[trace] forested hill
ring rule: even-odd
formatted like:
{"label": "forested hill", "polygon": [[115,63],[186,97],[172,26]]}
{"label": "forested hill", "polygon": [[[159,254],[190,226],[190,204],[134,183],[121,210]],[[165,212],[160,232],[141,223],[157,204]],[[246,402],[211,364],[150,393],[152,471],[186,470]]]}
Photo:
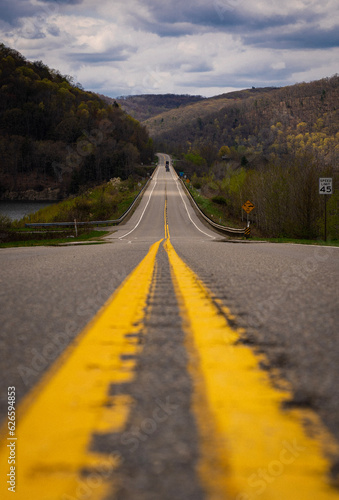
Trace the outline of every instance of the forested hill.
{"label": "forested hill", "polygon": [[[111,104],[115,101],[129,114],[136,119],[146,125],[151,135],[156,135],[165,131],[172,126],[171,120],[167,121],[168,117],[173,116],[176,121],[178,116],[188,118],[191,108],[200,109],[203,114],[218,110],[223,107],[223,103],[232,100],[247,99],[249,95],[262,94],[273,90],[273,87],[256,89],[255,88],[231,92],[208,98],[197,95],[158,94],[134,95],[121,97],[114,99],[99,94],[99,97]],[[166,117],[166,122],[164,122],[164,117]],[[167,112],[171,112],[168,116]]]}
{"label": "forested hill", "polygon": [[244,94],[241,99],[224,99],[222,109],[205,113],[201,102],[184,109],[182,113],[172,111],[149,120],[145,123],[158,143],[169,151],[179,153],[191,151],[210,151],[209,155],[216,159],[219,149],[223,146],[232,149],[232,157],[238,152],[241,157],[246,156],[249,160],[252,156],[263,160],[287,155],[308,152],[326,164],[336,164],[338,159],[339,129],[339,75],[308,83],[302,83],[277,89],[267,89],[264,93],[258,88],[255,93]]}
{"label": "forested hill", "polygon": [[[157,149],[175,154],[180,160],[178,166],[188,177],[192,191],[203,204],[222,211],[225,220],[238,222],[243,211],[242,204],[249,199],[256,208],[250,215],[253,228],[268,236],[279,237],[315,239],[324,237],[324,201],[326,205],[328,238],[334,240],[339,238],[339,172],[338,168],[339,152],[339,75],[320,80],[276,89],[251,89],[239,99],[220,99],[223,108],[212,112],[203,108],[205,101],[198,103],[151,118],[147,123],[152,125]],[[333,193],[327,200],[319,194],[319,180],[322,176],[333,178]],[[212,205],[206,205],[205,198]]]}
{"label": "forested hill", "polygon": [[4,198],[13,193],[21,193],[31,190],[42,193],[48,192],[50,198],[63,197],[72,192],[77,192],[80,186],[100,183],[113,177],[127,178],[133,172],[136,164],[150,162],[153,158],[153,146],[146,129],[123,111],[117,103],[107,104],[95,94],[84,90],[68,76],[63,76],[57,71],[49,68],[40,61],[30,62],[14,50],[0,43],[0,197]]}
{"label": "forested hill", "polygon": [[172,131],[188,125],[190,129],[203,121],[209,120],[211,115],[221,110],[226,106],[232,105],[241,101],[249,99],[255,96],[257,99],[261,98],[278,90],[277,88],[269,87],[264,88],[257,88],[247,89],[226,93],[213,97],[201,99],[199,102],[187,102],[185,106],[181,106],[180,108],[174,107],[168,111],[164,111],[159,114],[146,119],[143,123],[147,128],[152,137],[162,136],[162,138],[171,137]]}
{"label": "forested hill", "polygon": [[[181,109],[187,105],[206,100],[203,96],[199,96],[168,94],[151,94],[147,95],[140,95],[121,97],[116,99],[120,106],[129,114],[140,122],[147,120],[149,118],[172,109]],[[104,96],[99,96],[111,103],[113,100]]]}

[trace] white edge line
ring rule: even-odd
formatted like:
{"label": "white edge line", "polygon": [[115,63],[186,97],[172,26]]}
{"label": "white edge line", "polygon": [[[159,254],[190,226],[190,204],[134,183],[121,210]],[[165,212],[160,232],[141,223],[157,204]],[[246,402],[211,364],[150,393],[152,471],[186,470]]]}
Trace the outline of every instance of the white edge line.
{"label": "white edge line", "polygon": [[155,178],[155,182],[151,192],[150,193],[147,203],[137,223],[132,230],[131,230],[127,233],[119,237],[119,241],[120,240],[125,237],[132,233],[138,226],[140,223],[142,219],[150,201],[152,195],[157,183],[157,179],[159,170],[158,170]]}
{"label": "white edge line", "polygon": [[180,191],[178,183],[179,181],[173,175],[172,170],[171,173],[172,177],[176,184],[176,186],[186,210],[188,216],[190,220],[193,224],[200,232],[213,239],[217,238],[215,237],[217,236],[211,236],[210,234],[206,233],[198,227],[192,219],[182,195],[181,191]]}

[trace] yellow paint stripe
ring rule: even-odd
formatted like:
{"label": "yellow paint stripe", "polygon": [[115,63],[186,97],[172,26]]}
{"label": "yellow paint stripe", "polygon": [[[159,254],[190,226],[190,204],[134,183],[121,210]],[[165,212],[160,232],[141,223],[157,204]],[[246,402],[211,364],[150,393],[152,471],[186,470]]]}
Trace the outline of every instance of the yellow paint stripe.
{"label": "yellow paint stripe", "polygon": [[[82,497],[79,492],[89,490],[91,500],[104,498],[108,490],[107,472],[118,466],[118,458],[113,454],[108,456],[92,453],[89,449],[92,433],[121,432],[127,419],[132,401],[127,395],[109,396],[109,387],[111,383],[129,382],[133,377],[134,360],[121,358],[122,354],[136,354],[138,350],[137,340],[125,335],[139,331],[143,321],[146,301],[150,288],[156,256],[161,240],[151,247],[147,255],[113,295],[109,301],[38,385],[22,405],[18,420],[17,437],[17,485],[15,499],[20,500],[73,500]],[[104,467],[106,473],[97,475],[88,482],[79,474],[84,467],[91,472]],[[7,463],[7,451],[4,447],[0,453],[1,474],[10,469]],[[0,499],[13,498],[1,476]]]}
{"label": "yellow paint stripe", "polygon": [[[328,484],[327,477],[329,463],[324,457],[318,440],[306,435],[301,421],[307,414],[301,411],[293,410],[286,411],[281,409],[281,404],[292,396],[288,390],[284,392],[273,388],[266,373],[259,368],[258,359],[249,348],[238,343],[239,333],[230,328],[225,317],[216,306],[212,295],[185,263],[179,258],[169,240],[164,244],[168,253],[177,295],[185,320],[188,350],[190,354],[190,369],[194,383],[193,409],[197,418],[201,444],[201,456],[198,469],[209,500],[251,500],[257,498],[264,500],[331,500],[338,499],[338,492]],[[313,422],[316,421],[318,431],[324,435],[324,430],[313,413]]]}
{"label": "yellow paint stripe", "polygon": [[167,215],[167,198],[165,198],[164,216],[165,235],[165,239],[169,238],[168,237],[168,232]]}
{"label": "yellow paint stripe", "polygon": [[165,239],[169,238],[169,231],[168,220],[167,203],[167,192],[165,187],[165,197],[164,214],[164,223],[165,235]]}

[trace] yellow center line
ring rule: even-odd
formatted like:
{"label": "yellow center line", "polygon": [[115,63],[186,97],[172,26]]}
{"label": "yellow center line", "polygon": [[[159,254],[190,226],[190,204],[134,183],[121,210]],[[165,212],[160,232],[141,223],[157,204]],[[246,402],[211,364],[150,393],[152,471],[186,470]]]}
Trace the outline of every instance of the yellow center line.
{"label": "yellow center line", "polygon": [[[221,310],[221,303],[217,304],[212,295],[190,268],[180,259],[168,238],[164,245],[169,257],[174,284],[185,322],[191,374],[194,386],[193,407],[199,428],[201,457],[197,468],[209,500],[286,500],[338,500],[338,492],[328,484],[327,476],[329,464],[322,451],[319,437],[328,436],[314,413],[300,410],[282,410],[282,403],[291,397],[290,390],[283,391],[273,388],[267,373],[260,369],[258,357],[248,347],[237,343],[240,332],[231,329],[225,317],[229,310]],[[318,439],[307,435],[301,422],[304,417],[313,422],[313,428],[318,434]]]}
{"label": "yellow center line", "polygon": [[164,223],[165,235],[165,239],[169,238],[169,230],[168,221],[167,204],[167,190],[165,186],[165,197],[164,214]]}
{"label": "yellow center line", "polygon": [[[91,500],[104,498],[109,489],[109,472],[119,465],[117,456],[90,452],[91,435],[96,434],[121,431],[127,419],[132,401],[127,395],[109,396],[109,386],[113,383],[129,382],[133,378],[135,361],[133,357],[139,350],[137,339],[125,334],[137,333],[142,326],[147,297],[150,289],[157,251],[162,240],[152,245],[147,255],[123,283],[92,321],[65,352],[21,405],[18,414],[17,443],[16,500],[67,500],[82,497],[80,493],[89,490]],[[8,470],[7,429],[2,430],[3,446],[0,452],[0,466],[1,474]],[[80,474],[85,468],[89,473],[105,469],[84,487],[84,479]],[[5,480],[1,476],[0,499],[12,498]]]}
{"label": "yellow center line", "polygon": [[167,198],[165,198],[164,211],[164,223],[165,239],[169,238],[168,237],[168,232],[167,215]]}

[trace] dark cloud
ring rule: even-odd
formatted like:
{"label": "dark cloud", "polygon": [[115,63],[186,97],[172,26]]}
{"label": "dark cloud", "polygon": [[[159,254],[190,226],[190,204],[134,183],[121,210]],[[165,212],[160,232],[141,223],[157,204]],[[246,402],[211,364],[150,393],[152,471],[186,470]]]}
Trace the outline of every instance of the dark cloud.
{"label": "dark cloud", "polygon": [[40,30],[41,29],[37,26],[33,25],[34,26],[25,26],[25,28],[20,32],[20,36],[25,39],[32,39],[30,40],[38,39],[42,39],[46,38],[46,34]]}
{"label": "dark cloud", "polygon": [[64,4],[75,5],[83,3],[83,0],[39,0],[39,2],[43,3],[47,3]]}
{"label": "dark cloud", "polygon": [[289,33],[284,31],[280,32],[279,31],[268,34],[262,33],[253,33],[242,38],[247,45],[255,45],[259,47],[279,49],[327,49],[339,46],[339,28],[337,27],[327,30],[322,29],[318,27],[309,26],[301,28],[297,31]]}
{"label": "dark cloud", "polygon": [[[153,18],[152,22],[148,19],[144,19],[135,12],[134,16],[135,26],[163,37],[174,37],[207,32],[212,33],[223,32],[239,36],[244,39],[247,45],[257,45],[273,48],[293,48],[293,42],[295,47],[317,48],[337,46],[338,40],[337,30],[317,30],[317,36],[313,38],[313,28],[320,20],[326,16],[325,12],[319,13],[306,9],[279,15],[274,13],[265,15],[259,12],[249,12],[246,8],[246,2],[230,0],[215,0],[211,3],[204,1],[181,1],[175,0],[160,5],[158,1],[150,0],[146,3]],[[291,36],[282,34],[295,31]],[[273,34],[267,34],[271,29]]]}
{"label": "dark cloud", "polygon": [[34,4],[28,0],[0,0],[0,19],[10,25],[15,26],[19,25],[19,20],[26,17],[47,17],[48,15],[55,14],[59,11],[59,6],[64,5],[74,5],[81,4],[84,0],[39,0],[39,4]]}
{"label": "dark cloud", "polygon": [[58,26],[50,24],[47,28],[47,32],[53,36],[59,36],[60,34],[60,28],[59,30]]}
{"label": "dark cloud", "polygon": [[183,1],[173,6],[173,1],[171,4],[159,5],[158,3],[149,5],[149,11],[154,20],[144,19],[136,13],[134,15],[134,26],[156,34],[162,37],[169,36],[171,37],[201,33],[206,27],[206,31],[223,31],[231,27],[233,28],[247,24],[243,14],[240,14],[235,11],[229,13],[227,17],[221,17],[213,4],[191,5]]}
{"label": "dark cloud", "polygon": [[11,25],[17,25],[19,17],[26,17],[35,15],[38,9],[26,0],[0,0],[0,19]]}
{"label": "dark cloud", "polygon": [[135,27],[140,28],[144,31],[156,34],[161,37],[177,37],[196,34],[202,32],[201,27],[193,24],[187,23],[166,23],[168,22],[161,23],[157,23],[146,21],[148,20],[139,19],[137,23],[135,23]]}
{"label": "dark cloud", "polygon": [[[185,25],[187,29],[192,29],[192,26],[214,28],[218,31],[231,30],[237,30],[246,26],[251,30],[260,30],[269,27],[277,27],[297,23],[301,20],[309,22],[324,16],[311,11],[300,11],[297,13],[281,15],[274,14],[268,15],[264,15],[260,12],[249,12],[246,8],[245,3],[240,1],[236,9],[235,3],[219,0],[209,3],[205,1],[181,1],[174,0],[165,4],[159,4],[159,1],[147,1],[148,9],[154,20],[152,24],[153,30],[161,34],[164,27],[171,25]],[[136,19],[142,22],[141,17],[138,17],[138,13],[134,13]],[[151,23],[147,22],[148,28]]]}
{"label": "dark cloud", "polygon": [[150,9],[156,21],[163,23],[187,23],[202,26],[222,26],[242,24],[243,14],[239,13],[235,10],[228,12],[226,16],[221,16],[219,11],[216,8],[213,3],[209,3],[205,2],[199,5],[199,4],[192,5],[188,2],[181,1],[176,3],[179,5],[167,4],[166,8],[165,6],[157,4],[150,7]]}
{"label": "dark cloud", "polygon": [[181,66],[181,70],[182,69],[187,73],[205,73],[213,71],[213,66],[205,62],[196,62],[198,63],[190,64],[185,64]]}
{"label": "dark cloud", "polygon": [[146,2],[147,6],[155,21],[162,23],[187,23],[195,25],[212,26],[232,25],[239,24],[246,14],[242,9],[228,8],[227,2],[222,2],[217,0],[210,2],[203,0],[173,0],[164,4],[154,0]]}
{"label": "dark cloud", "polygon": [[125,61],[129,59],[131,52],[135,52],[137,49],[133,50],[128,46],[120,46],[105,52],[91,53],[90,52],[74,53],[70,54],[69,57],[74,63],[91,64],[97,64],[113,62],[120,61]]}

